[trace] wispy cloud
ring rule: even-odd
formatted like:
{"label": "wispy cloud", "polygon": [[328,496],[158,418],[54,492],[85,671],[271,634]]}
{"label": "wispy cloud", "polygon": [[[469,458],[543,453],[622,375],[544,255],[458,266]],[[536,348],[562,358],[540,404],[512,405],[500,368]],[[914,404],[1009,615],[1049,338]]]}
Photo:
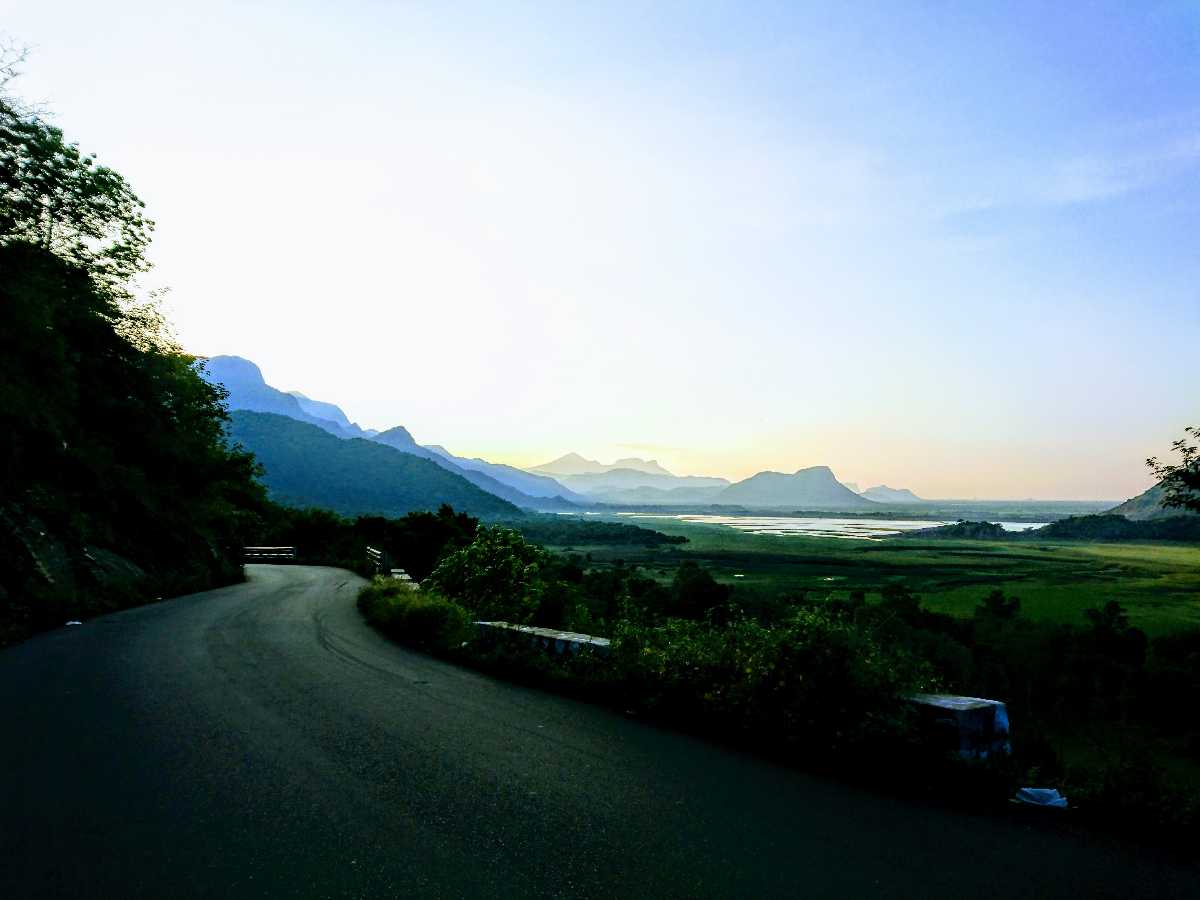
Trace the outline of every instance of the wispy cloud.
{"label": "wispy cloud", "polygon": [[1135,146],[1018,163],[1000,162],[989,172],[981,171],[974,176],[969,193],[947,203],[935,217],[942,227],[951,233],[976,237],[1005,231],[1037,229],[1060,211],[1132,197],[1156,189],[1189,175],[1200,162],[1200,131],[1158,137],[1154,142],[1144,141]]}
{"label": "wispy cloud", "polygon": [[1055,167],[1041,195],[1043,202],[1052,205],[1084,203],[1116,197],[1150,188],[1179,176],[1200,160],[1200,133],[1174,138],[1159,147],[1142,149],[1129,155],[1085,155],[1066,160]]}

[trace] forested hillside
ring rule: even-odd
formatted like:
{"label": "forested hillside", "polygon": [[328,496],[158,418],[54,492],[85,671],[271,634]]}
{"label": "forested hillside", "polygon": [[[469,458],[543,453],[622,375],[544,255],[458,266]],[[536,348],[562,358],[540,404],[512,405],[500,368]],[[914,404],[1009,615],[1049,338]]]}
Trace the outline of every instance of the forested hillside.
{"label": "forested hillside", "polygon": [[141,202],[119,174],[100,165],[65,140],[61,132],[8,100],[0,100],[0,302],[5,317],[0,333],[0,426],[4,464],[0,479],[0,643],[67,618],[165,592],[197,588],[240,576],[235,552],[241,526],[263,500],[250,455],[226,447],[221,392],[198,377],[193,359],[172,342],[155,307],[134,300],[133,279],[148,268],[145,255],[152,229]]}
{"label": "forested hillside", "polygon": [[236,410],[231,413],[230,439],[255,455],[263,469],[263,480],[275,502],[301,507],[316,506],[347,515],[373,514],[398,517],[413,511],[435,509],[446,503],[463,512],[486,517],[520,517],[520,508],[481,489],[434,462],[373,441],[361,439],[339,439],[312,425],[276,414]]}

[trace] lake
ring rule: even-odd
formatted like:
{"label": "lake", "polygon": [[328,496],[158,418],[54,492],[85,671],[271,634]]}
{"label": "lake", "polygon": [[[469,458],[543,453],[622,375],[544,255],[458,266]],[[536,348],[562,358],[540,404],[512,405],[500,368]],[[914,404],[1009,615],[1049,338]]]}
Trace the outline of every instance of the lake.
{"label": "lake", "polygon": [[[641,519],[669,519],[731,527],[746,533],[860,540],[879,540],[906,532],[954,524],[950,521],[852,518],[788,517],[737,515],[621,513],[620,515]],[[1047,523],[1002,522],[997,523],[1007,531],[1023,531],[1041,527]]]}

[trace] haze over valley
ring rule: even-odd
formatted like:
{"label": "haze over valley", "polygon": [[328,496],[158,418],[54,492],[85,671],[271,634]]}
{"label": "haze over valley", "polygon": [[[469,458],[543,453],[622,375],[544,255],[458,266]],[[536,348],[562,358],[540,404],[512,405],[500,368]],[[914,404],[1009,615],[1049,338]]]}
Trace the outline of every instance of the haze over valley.
{"label": "haze over valley", "polygon": [[[324,470],[323,453],[338,447],[311,434],[314,429],[343,440],[362,439],[429,462],[478,490],[471,497],[492,496],[520,509],[577,513],[658,507],[686,512],[710,509],[850,513],[897,518],[916,515],[932,519],[975,517],[1041,523],[1062,517],[1104,511],[1116,505],[1116,501],[1099,500],[1088,502],[1022,501],[924,500],[910,490],[880,485],[859,491],[839,481],[830,466],[811,465],[789,473],[764,471],[736,482],[717,476],[675,476],[656,460],[628,456],[606,464],[572,452],[525,470],[481,459],[458,457],[438,444],[420,444],[402,424],[382,430],[366,429],[350,421],[339,405],[270,386],[255,363],[238,357],[214,357],[204,362],[204,376],[225,389],[230,410],[269,414],[264,419],[235,415],[233,435],[261,458],[279,459],[277,449],[268,451],[266,442],[287,428],[292,440],[279,442],[296,453],[295,462]],[[308,496],[306,501],[350,513],[381,512],[392,514],[421,507],[420,496],[437,497],[433,494],[416,494],[410,507],[356,490],[357,500],[339,499],[321,493]],[[280,482],[267,464],[266,481],[282,497],[297,498],[293,484]],[[472,512],[494,513],[501,508],[460,497],[454,504]],[[279,416],[309,425],[309,432],[297,432],[272,417]],[[1136,514],[1143,517],[1168,514],[1152,502]],[[296,441],[307,433],[307,442],[302,452]],[[806,535],[809,531],[799,527],[786,532]]]}

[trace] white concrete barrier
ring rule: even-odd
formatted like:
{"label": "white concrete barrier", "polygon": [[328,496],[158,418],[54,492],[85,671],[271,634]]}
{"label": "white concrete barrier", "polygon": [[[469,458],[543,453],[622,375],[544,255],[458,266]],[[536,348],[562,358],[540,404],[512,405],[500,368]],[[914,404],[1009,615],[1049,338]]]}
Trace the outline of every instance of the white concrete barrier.
{"label": "white concrete barrier", "polygon": [[514,637],[527,636],[532,648],[560,655],[568,652],[574,655],[585,649],[606,656],[610,651],[610,639],[585,634],[532,626],[517,625],[501,621],[477,621],[475,624],[481,635],[487,637],[509,636]]}

